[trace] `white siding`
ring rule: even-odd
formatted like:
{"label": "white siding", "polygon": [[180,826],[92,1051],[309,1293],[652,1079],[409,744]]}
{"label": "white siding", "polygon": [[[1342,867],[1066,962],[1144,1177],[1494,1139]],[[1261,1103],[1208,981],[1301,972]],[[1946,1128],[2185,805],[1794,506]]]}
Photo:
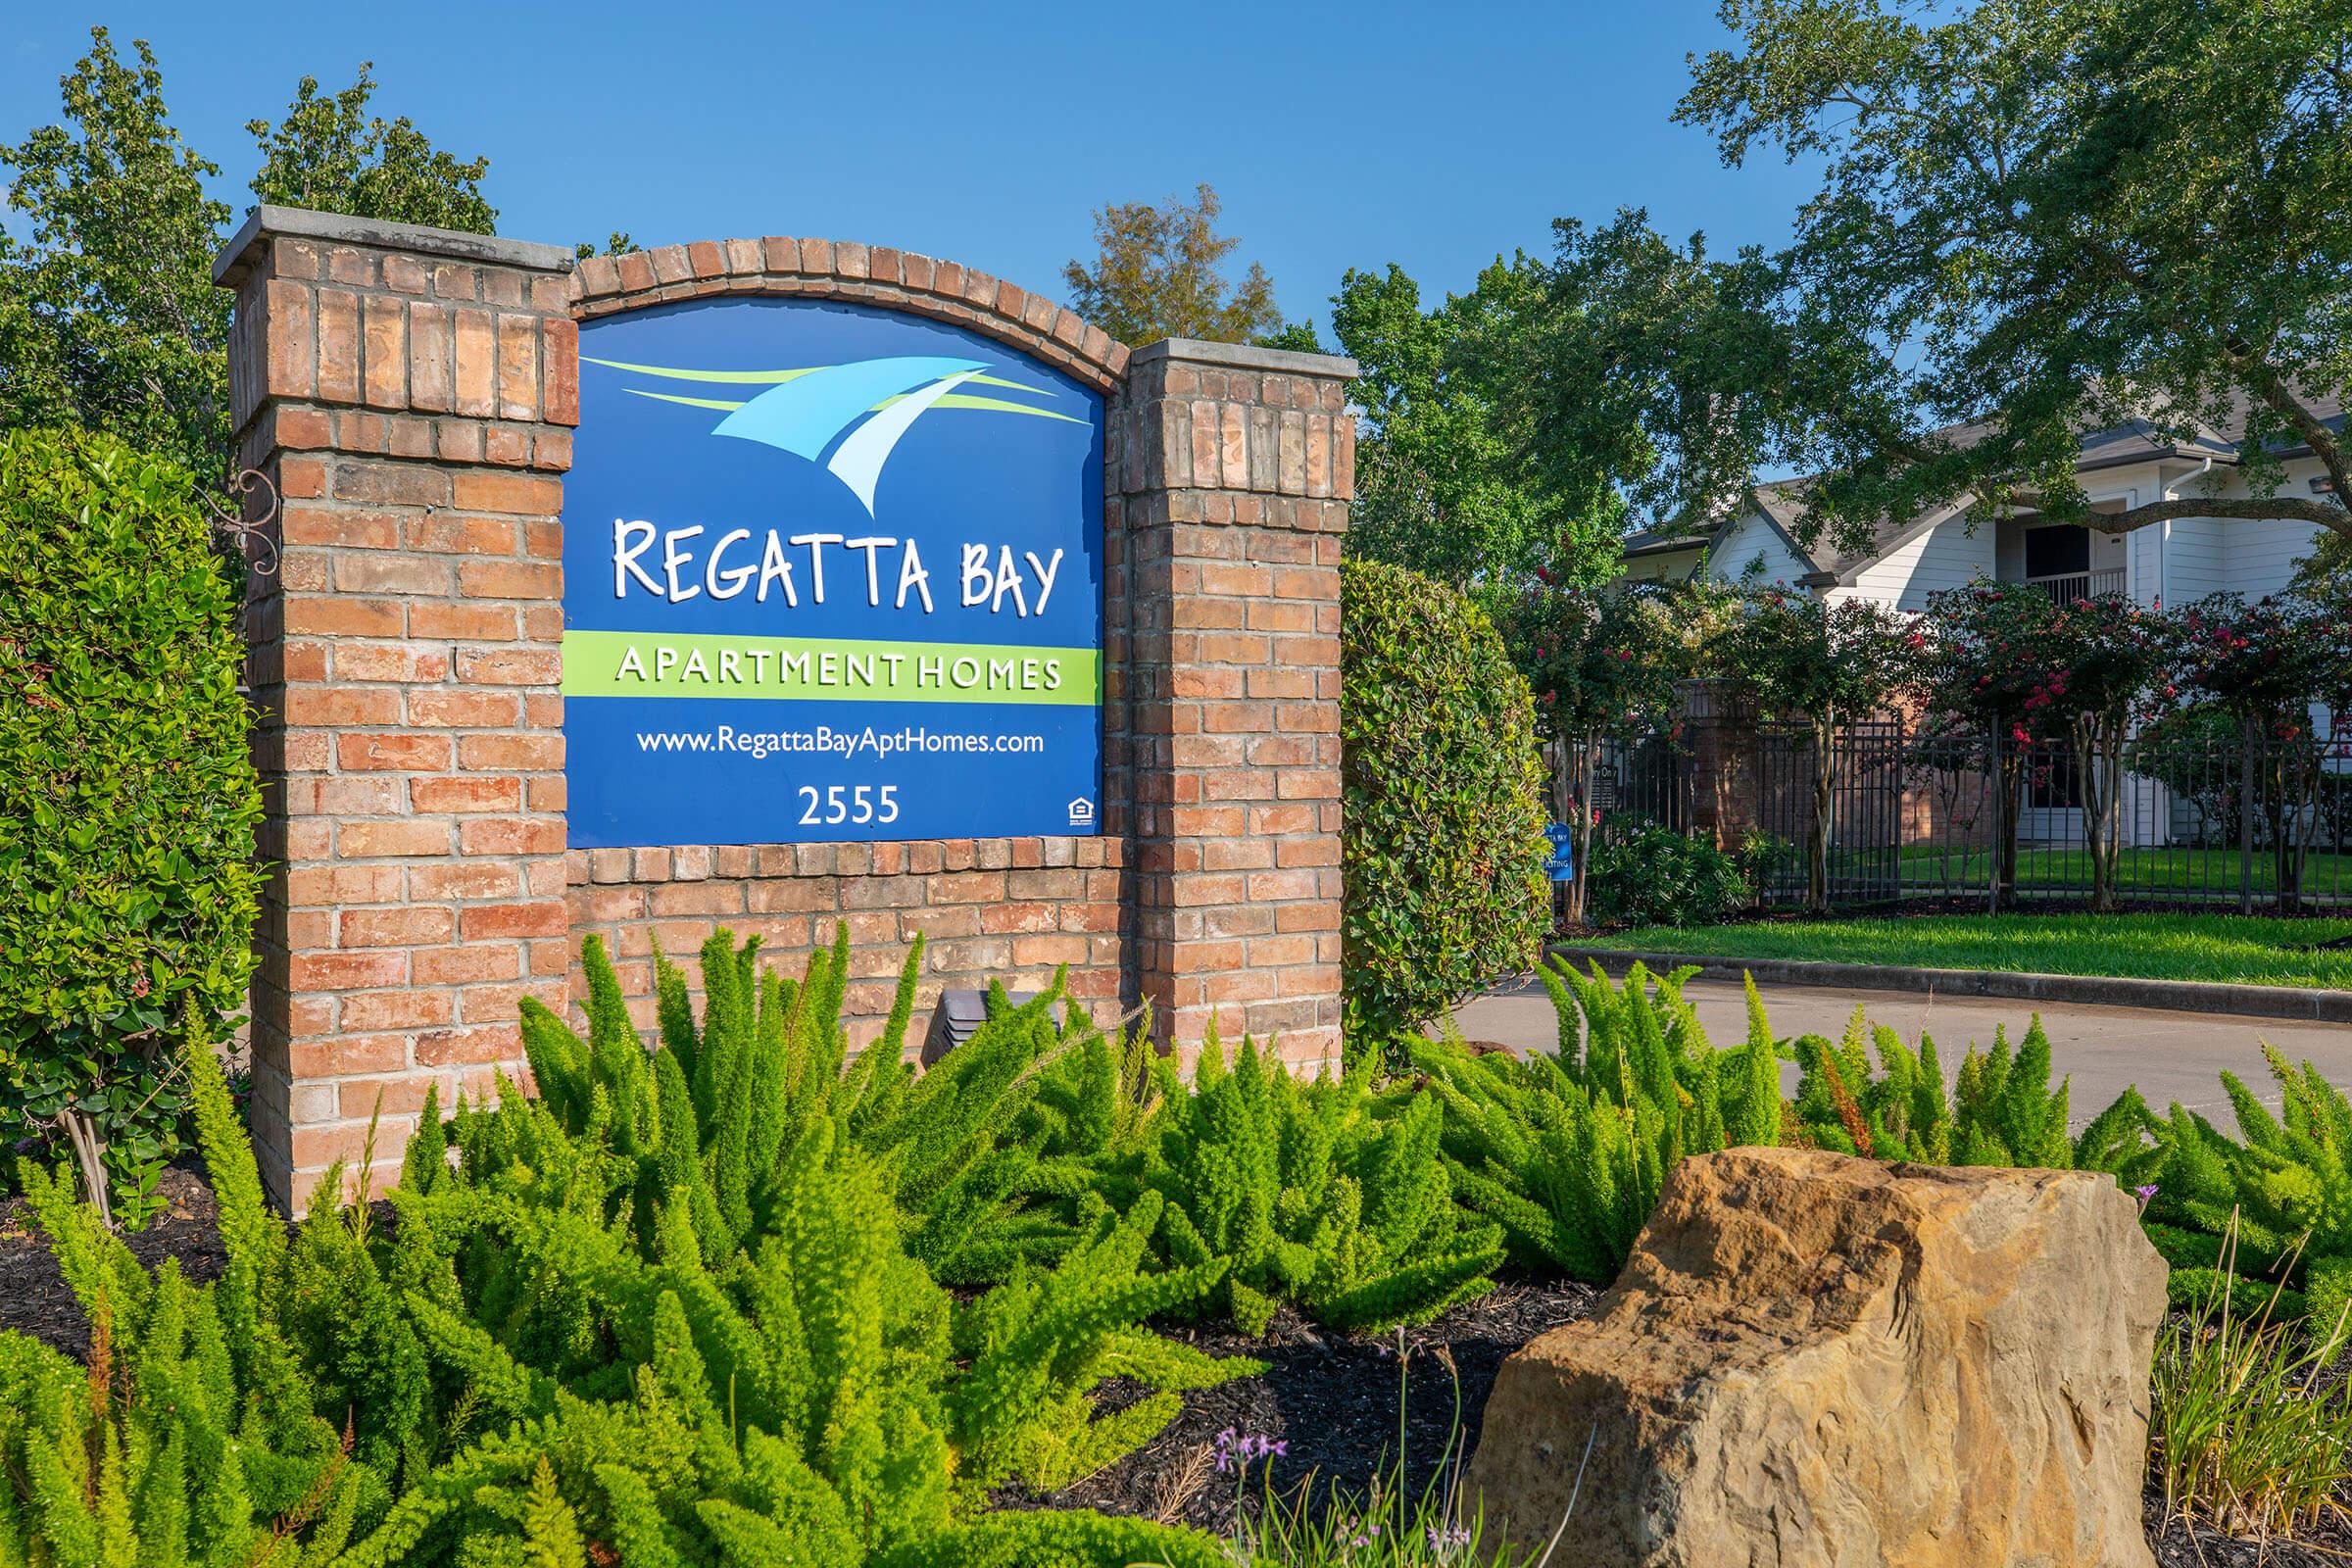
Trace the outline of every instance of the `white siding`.
{"label": "white siding", "polygon": [[1971,579],[1994,575],[1995,530],[1987,523],[1971,532],[1964,518],[1952,518],[1911,539],[1856,573],[1850,596],[1875,601],[1890,609],[1914,612],[1927,611],[1932,595],[1966,585]]}
{"label": "white siding", "polygon": [[[2253,601],[2285,590],[2298,564],[2311,552],[2319,529],[2313,524],[2290,520],[2259,521],[2187,518],[2174,520],[2163,543],[2162,592],[2168,607],[2183,606],[2214,593],[2231,592]],[[2150,527],[2144,534],[2157,535],[2161,530]]]}
{"label": "white siding", "polygon": [[2163,541],[2163,556],[2160,578],[2162,599],[2168,608],[2180,608],[2216,593],[2244,590],[2233,568],[2235,552],[2230,535],[2243,524],[2226,523],[2207,518],[2180,518],[2172,520]]}
{"label": "white siding", "polygon": [[2297,565],[2312,552],[2320,531],[2316,524],[2289,520],[2215,523],[2211,525],[2226,539],[2231,578],[2229,586],[2251,601],[2281,592],[2288,586]]}
{"label": "white siding", "polygon": [[[1724,537],[1709,561],[1709,577],[1737,584],[1745,581],[1792,586],[1813,568],[1792,552],[1773,525],[1757,513],[1746,514]],[[1752,564],[1760,564],[1753,578],[1748,575]]]}

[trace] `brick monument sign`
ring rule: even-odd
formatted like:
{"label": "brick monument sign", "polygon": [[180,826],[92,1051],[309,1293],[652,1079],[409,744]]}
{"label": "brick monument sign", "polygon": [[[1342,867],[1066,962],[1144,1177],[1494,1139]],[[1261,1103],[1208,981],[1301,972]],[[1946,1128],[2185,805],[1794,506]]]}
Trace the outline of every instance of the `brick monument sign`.
{"label": "brick monument sign", "polygon": [[220,257],[215,276],[237,297],[230,360],[239,461],[271,482],[279,503],[258,541],[246,613],[270,865],[252,1001],[255,1142],[274,1197],[295,1207],[332,1161],[354,1161],[379,1105],[378,1179],[387,1177],[428,1087],[483,1093],[495,1069],[517,1070],[519,999],[568,1004],[583,938],[601,934],[648,1025],[654,947],[685,958],[720,924],[792,961],[848,926],[854,1045],[877,1034],[907,944],[924,936],[923,1006],[945,986],[1042,985],[1057,967],[1099,1016],[1146,1002],[1168,1046],[1252,1032],[1303,1069],[1336,1062],[1340,1047],[1339,553],[1353,483],[1348,360],[1173,339],[1131,351],[1043,297],[957,265],[882,247],[767,235],[582,261],[553,247],[263,206]]}

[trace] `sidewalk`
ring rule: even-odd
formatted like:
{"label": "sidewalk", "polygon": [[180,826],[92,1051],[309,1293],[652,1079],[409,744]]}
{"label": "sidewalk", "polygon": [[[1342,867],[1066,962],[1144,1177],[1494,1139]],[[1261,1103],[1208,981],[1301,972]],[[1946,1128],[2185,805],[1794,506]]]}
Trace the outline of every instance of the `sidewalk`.
{"label": "sidewalk", "polygon": [[[2039,1008],[2058,1075],[2072,1075],[2070,1110],[2078,1127],[2134,1082],[2160,1114],[2174,1100],[2234,1127],[2217,1073],[2231,1069],[2274,1107],[2279,1099],[2258,1046],[2267,1040],[2298,1064],[2308,1058],[2337,1085],[2352,1089],[2352,1026],[2067,1004]],[[1760,987],[1776,1037],[1814,1033],[1838,1037],[1858,1002],[1872,1022],[1887,1025],[1912,1044],[1923,1030],[1935,1037],[1948,1078],[1972,1041],[1989,1046],[1995,1027],[2006,1023],[2012,1044],[2021,1038],[2034,1007],[2023,1002],[1942,999],[1908,993]],[[1553,1007],[1544,988],[1533,983],[1479,997],[1455,1011],[1464,1038],[1496,1042],[1522,1049],[1550,1049],[1558,1038]],[[1713,1043],[1729,1047],[1745,1039],[1743,989],[1735,982],[1692,980],[1684,989]],[[1797,1070],[1784,1065],[1784,1086],[1793,1092]]]}

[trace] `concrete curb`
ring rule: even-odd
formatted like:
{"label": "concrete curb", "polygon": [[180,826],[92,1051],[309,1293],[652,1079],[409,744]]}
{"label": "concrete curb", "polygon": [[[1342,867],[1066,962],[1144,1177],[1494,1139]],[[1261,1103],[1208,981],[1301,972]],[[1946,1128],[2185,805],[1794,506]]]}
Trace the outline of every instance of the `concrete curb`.
{"label": "concrete curb", "polygon": [[1617,974],[1637,959],[1655,971],[1696,965],[1704,978],[1737,980],[1749,973],[1759,985],[1820,986],[2262,1017],[2352,1024],[2352,992],[2218,983],[1998,971],[1881,966],[1864,964],[1638,952],[1557,944],[1547,951],[1581,967],[1595,959]]}

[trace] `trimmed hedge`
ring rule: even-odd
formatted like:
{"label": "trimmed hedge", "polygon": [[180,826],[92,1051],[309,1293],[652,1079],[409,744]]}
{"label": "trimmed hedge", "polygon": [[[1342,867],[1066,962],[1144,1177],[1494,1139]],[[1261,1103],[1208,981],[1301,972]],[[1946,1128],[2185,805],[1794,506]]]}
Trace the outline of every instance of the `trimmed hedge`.
{"label": "trimmed hedge", "polygon": [[0,1142],[65,1146],[57,1113],[77,1105],[103,1140],[118,1203],[135,1224],[159,1164],[179,1150],[186,1090],[164,1032],[189,1008],[212,1031],[243,1004],[260,874],[253,858],[262,801],[248,752],[235,605],[188,473],[103,434],[40,428],[0,435]]}
{"label": "trimmed hedge", "polygon": [[1390,564],[1351,560],[1342,567],[1344,978],[1348,1038],[1366,1043],[1420,1024],[1498,977],[1533,965],[1549,923],[1544,777],[1529,688],[1486,615],[1454,589]]}

